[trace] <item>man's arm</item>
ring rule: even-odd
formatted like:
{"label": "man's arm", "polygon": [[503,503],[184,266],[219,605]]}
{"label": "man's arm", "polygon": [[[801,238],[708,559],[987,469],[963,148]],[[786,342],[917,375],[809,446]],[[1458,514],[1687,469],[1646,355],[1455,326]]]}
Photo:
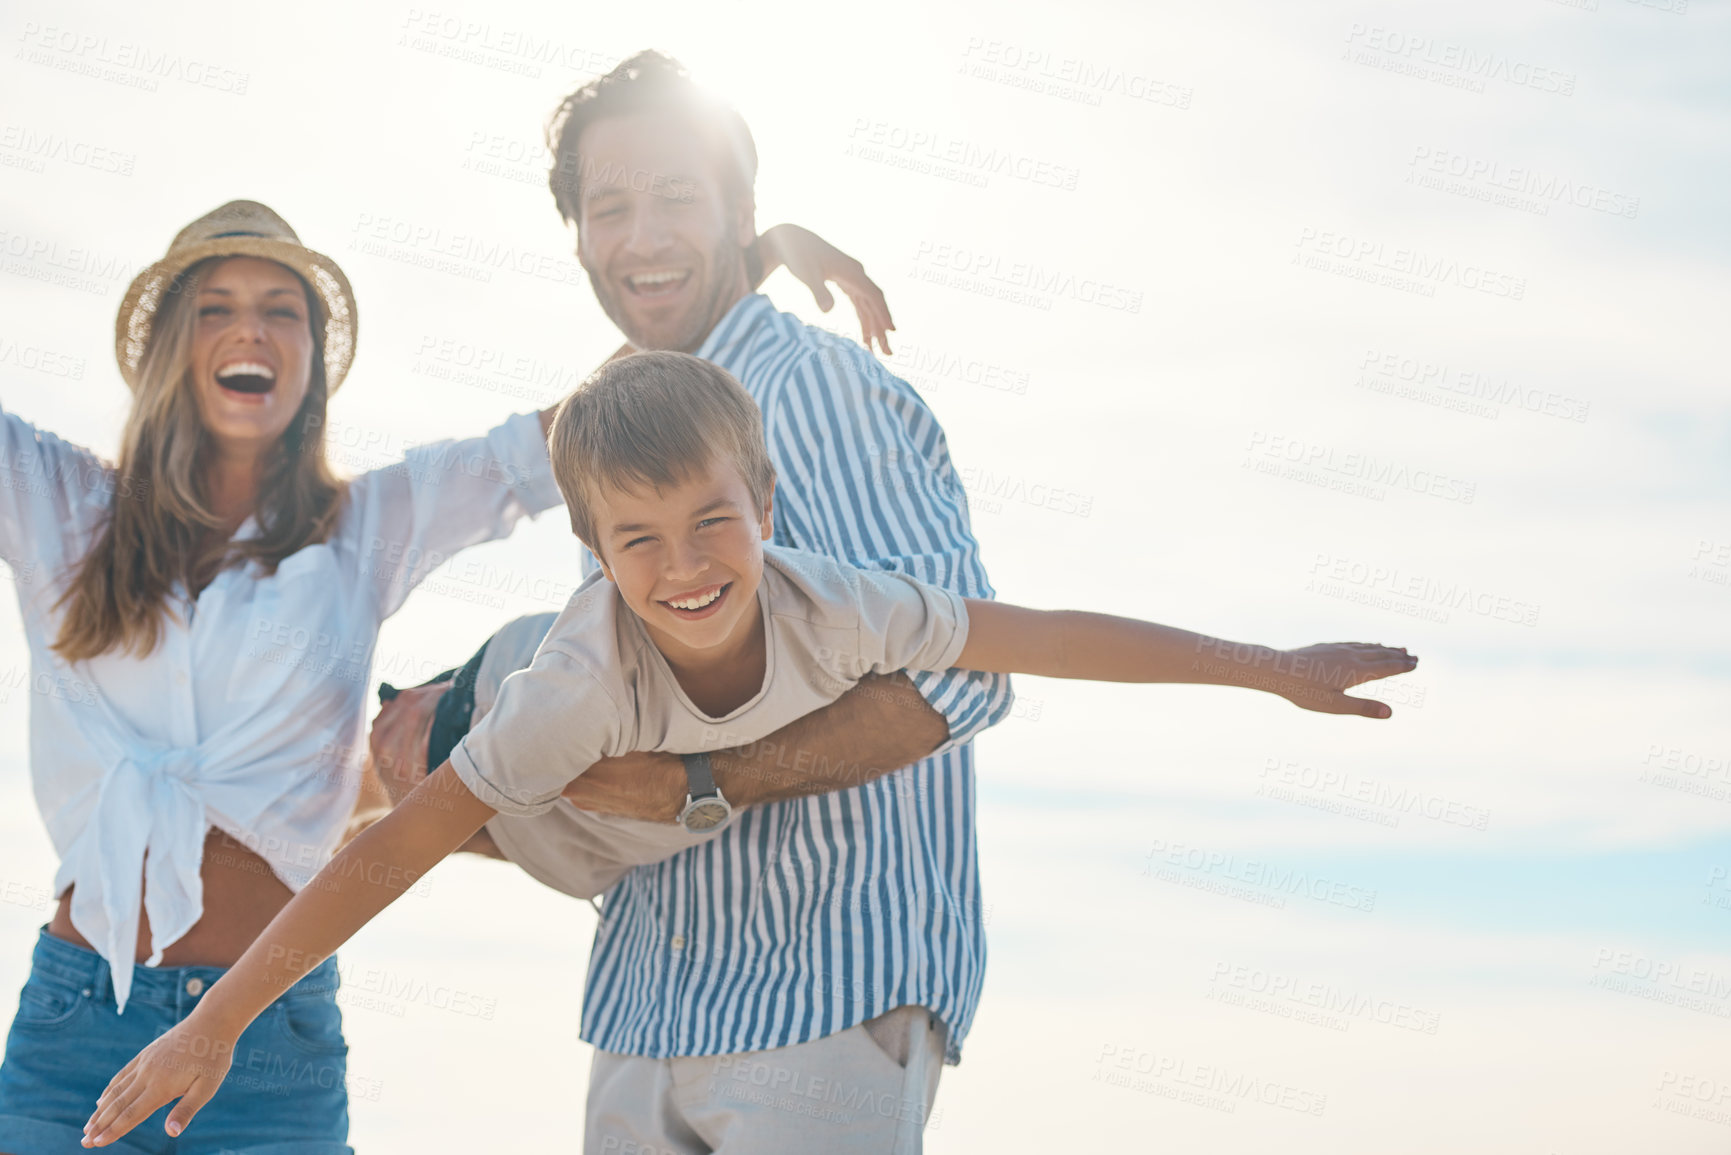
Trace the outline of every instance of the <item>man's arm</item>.
{"label": "man's arm", "polygon": [[[796,546],[858,566],[897,572],[968,597],[985,599],[993,595],[970,524],[967,495],[950,459],[942,427],[916,392],[857,346],[838,342],[791,368],[787,380],[764,400],[766,434],[778,472],[776,521]],[[936,753],[964,744],[1009,715],[1012,697],[1008,676],[951,669],[910,673],[911,683],[947,723],[947,735]]]}
{"label": "man's arm", "polygon": [[[711,764],[719,789],[734,806],[741,807],[852,788],[927,756],[947,741],[950,732],[944,717],[932,708],[904,674],[868,676],[831,705],[804,716],[749,746],[711,752]],[[678,755],[646,752],[600,760],[565,789],[564,797],[585,810],[654,822],[671,822],[677,817],[687,798],[687,778]]]}

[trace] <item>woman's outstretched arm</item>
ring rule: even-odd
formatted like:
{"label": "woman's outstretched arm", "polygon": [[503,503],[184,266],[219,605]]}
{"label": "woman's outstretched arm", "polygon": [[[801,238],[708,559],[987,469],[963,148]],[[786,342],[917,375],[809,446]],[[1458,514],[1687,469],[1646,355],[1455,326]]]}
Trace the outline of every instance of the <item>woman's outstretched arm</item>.
{"label": "woman's outstretched arm", "polygon": [[1234,642],[1146,621],[1083,611],[1041,611],[993,601],[966,598],[969,635],[955,666],[966,669],[1096,681],[1185,683],[1232,686],[1275,693],[1301,707],[1320,712],[1386,718],[1392,714],[1387,704],[1344,694],[1350,686],[1411,671],[1419,660],[1405,650],[1364,643],[1323,643],[1290,651]]}

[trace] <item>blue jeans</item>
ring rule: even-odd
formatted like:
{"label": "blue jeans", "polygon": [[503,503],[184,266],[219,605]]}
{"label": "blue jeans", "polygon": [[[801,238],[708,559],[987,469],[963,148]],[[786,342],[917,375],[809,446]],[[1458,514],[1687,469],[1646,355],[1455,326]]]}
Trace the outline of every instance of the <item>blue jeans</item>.
{"label": "blue jeans", "polygon": [[[136,968],[126,1012],[118,1012],[107,963],[98,955],[42,931],[0,1066],[0,1151],[12,1155],[83,1155],[82,1129],[109,1080],[141,1049],[188,1015],[204,992],[226,972],[221,967]],[[164,1132],[166,1105],[107,1151],[148,1155],[354,1155],[347,1143],[346,1047],[336,1000],[338,977],[335,958],[327,960],[262,1014],[240,1037],[226,1083],[177,1140]]]}

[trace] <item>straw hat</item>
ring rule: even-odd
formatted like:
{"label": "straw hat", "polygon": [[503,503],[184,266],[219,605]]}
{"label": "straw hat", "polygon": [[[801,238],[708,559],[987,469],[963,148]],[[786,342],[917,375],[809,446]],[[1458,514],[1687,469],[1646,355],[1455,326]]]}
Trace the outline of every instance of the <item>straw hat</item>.
{"label": "straw hat", "polygon": [[176,236],[165,256],[138,274],[125,294],[116,319],[116,355],[123,378],[136,391],[138,369],[149,341],[153,319],[165,293],[176,277],[197,262],[211,257],[250,256],[275,261],[298,273],[321,299],[326,318],[323,345],[328,391],[333,394],[342,382],[353,359],[358,321],[356,305],[348,280],[333,260],[302,245],[292,228],[269,207],[253,201],[238,200],[227,203],[186,226]]}

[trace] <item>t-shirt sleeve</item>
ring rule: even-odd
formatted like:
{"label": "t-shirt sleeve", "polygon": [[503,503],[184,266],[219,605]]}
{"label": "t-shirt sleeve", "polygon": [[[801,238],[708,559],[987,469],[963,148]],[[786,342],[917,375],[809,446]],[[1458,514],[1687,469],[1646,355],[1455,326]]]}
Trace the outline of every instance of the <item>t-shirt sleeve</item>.
{"label": "t-shirt sleeve", "polygon": [[603,757],[621,753],[622,720],[627,717],[601,680],[582,662],[563,651],[542,649],[531,666],[506,678],[493,708],[454,748],[449,759],[460,779],[478,799],[503,814],[528,817],[546,812],[558,800],[564,787]]}
{"label": "t-shirt sleeve", "polygon": [[950,669],[959,658],[968,636],[968,616],[962,595],[894,571],[856,570],[851,573],[855,580],[860,612],[859,652],[861,661],[858,677],[870,673],[884,674],[900,670],[931,671]]}

